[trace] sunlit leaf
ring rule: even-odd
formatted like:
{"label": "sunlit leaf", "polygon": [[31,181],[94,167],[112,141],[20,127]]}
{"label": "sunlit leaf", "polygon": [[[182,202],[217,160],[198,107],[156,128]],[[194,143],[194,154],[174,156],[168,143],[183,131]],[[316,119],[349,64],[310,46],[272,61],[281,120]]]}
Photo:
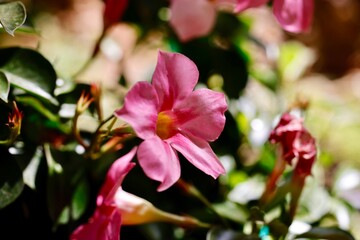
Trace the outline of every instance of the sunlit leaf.
{"label": "sunlit leaf", "polygon": [[[35,150],[35,152],[33,156],[30,161],[26,167],[23,171],[23,175],[24,183],[29,187],[32,189],[36,189],[36,186],[35,181],[36,183],[36,178],[40,164],[41,159],[43,155],[42,149],[43,148],[39,147]],[[26,152],[22,155],[29,155],[28,152]]]}
{"label": "sunlit leaf", "polygon": [[57,223],[61,224],[65,224],[69,221],[70,217],[70,210],[68,206],[65,206],[61,213],[60,213],[59,217],[57,221]]}
{"label": "sunlit leaf", "polygon": [[21,171],[16,162],[11,156],[10,154],[2,154],[0,161],[0,209],[5,207],[9,204],[16,200],[21,193],[24,185]]}
{"label": "sunlit leaf", "polygon": [[285,80],[290,81],[294,81],[300,78],[305,71],[314,61],[314,52],[299,42],[293,41],[289,41],[281,45],[280,51],[280,55],[278,64],[281,77]]}
{"label": "sunlit leaf", "polygon": [[8,97],[10,86],[10,85],[7,79],[5,74],[1,72],[0,73],[0,99],[6,102],[8,101]]}
{"label": "sunlit leaf", "polygon": [[57,78],[56,73],[49,61],[39,53],[30,49],[13,47],[15,48],[10,48],[0,49],[0,54],[2,57],[0,61],[0,69],[6,76],[11,85],[12,85],[41,98],[56,105],[58,104],[57,100],[53,96]]}
{"label": "sunlit leaf", "polygon": [[14,35],[14,31],[18,28],[23,25],[26,19],[26,11],[25,7],[22,2],[18,1],[14,2],[4,3],[0,4],[0,23],[5,30],[7,32],[11,35]]}
{"label": "sunlit leaf", "polygon": [[218,214],[219,213],[222,216],[237,222],[242,223],[246,222],[249,216],[249,215],[248,211],[232,202],[228,201],[226,202],[225,202],[213,205],[213,206]]}
{"label": "sunlit leaf", "polygon": [[325,239],[330,240],[340,240],[338,239],[345,240],[355,240],[355,239],[349,232],[342,230],[338,228],[332,228],[318,227],[314,227],[309,231],[300,235],[297,236],[296,239],[303,238]]}

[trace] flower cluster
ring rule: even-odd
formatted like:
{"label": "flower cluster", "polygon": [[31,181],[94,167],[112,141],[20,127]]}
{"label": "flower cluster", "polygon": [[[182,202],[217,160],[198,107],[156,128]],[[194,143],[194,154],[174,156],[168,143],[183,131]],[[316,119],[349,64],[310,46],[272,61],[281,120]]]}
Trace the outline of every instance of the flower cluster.
{"label": "flower cluster", "polygon": [[[170,11],[171,9],[171,14],[170,23],[179,37],[183,41],[188,41],[195,38],[204,36],[210,33],[214,26],[217,15],[217,11],[225,11],[236,14],[246,10],[247,9],[261,6],[266,4],[270,0],[216,0],[212,1],[204,0],[171,0]],[[295,33],[305,32],[309,30],[311,26],[313,16],[314,6],[313,0],[274,0],[272,5],[274,16],[284,30]],[[191,8],[187,7],[191,4]]]}

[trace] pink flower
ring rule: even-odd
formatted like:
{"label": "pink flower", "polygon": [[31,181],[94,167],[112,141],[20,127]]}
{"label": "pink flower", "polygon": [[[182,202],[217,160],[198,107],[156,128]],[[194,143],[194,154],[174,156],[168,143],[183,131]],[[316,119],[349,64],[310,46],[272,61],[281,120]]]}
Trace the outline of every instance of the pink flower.
{"label": "pink flower", "polygon": [[86,224],[79,226],[72,234],[70,238],[72,240],[119,240],[120,238],[121,214],[116,204],[115,197],[116,193],[121,189],[122,182],[127,173],[134,167],[135,163],[130,162],[136,152],[137,148],[133,148],[130,152],[117,160],[113,163],[109,170],[104,183],[97,198],[96,205],[97,206],[93,215]]}
{"label": "pink flower", "polygon": [[[313,0],[273,0],[273,13],[277,20],[284,30],[295,33],[305,32],[308,31],[312,22],[314,8],[314,4]],[[252,7],[257,7],[265,4],[269,0],[238,0],[237,6],[234,11],[239,12]]]}
{"label": "pink flower", "polygon": [[[270,0],[171,0],[170,5],[171,14],[170,21],[170,25],[171,25],[181,41],[185,42],[195,38],[202,37],[208,35],[214,27],[217,15],[217,11],[222,10],[238,13],[249,8],[258,7],[267,3]],[[308,31],[312,22],[314,7],[313,0],[273,0],[273,13],[277,20],[284,30],[295,33],[304,32]]]}
{"label": "pink flower", "polygon": [[312,166],[315,160],[317,151],[316,148],[315,140],[304,126],[303,123],[303,119],[295,117],[289,113],[284,113],[281,118],[279,122],[270,135],[269,139],[271,143],[279,143],[282,147],[282,152],[284,160],[291,165],[296,157],[297,161],[295,169],[295,174],[300,174],[305,176],[310,174]]}
{"label": "pink flower", "polygon": [[263,5],[269,1],[270,0],[237,0],[236,9],[235,7],[235,12],[240,12],[245,10],[249,8],[258,7],[262,5]]}
{"label": "pink flower", "polygon": [[293,146],[295,140],[298,136],[300,132],[304,130],[302,119],[295,117],[289,113],[284,113],[280,119],[279,123],[277,125],[270,134],[269,141],[274,144],[276,143],[280,143],[282,147],[283,158],[287,163],[291,165],[293,160],[297,154]]}
{"label": "pink flower", "polygon": [[180,40],[184,42],[192,39],[200,37],[205,36],[210,33],[215,23],[217,15],[217,10],[222,9],[228,9],[232,11],[235,8],[236,0],[171,0],[170,4],[171,16],[170,20],[170,24],[174,29]]}
{"label": "pink flower", "polygon": [[120,229],[121,225],[127,225],[142,224],[152,222],[167,222],[186,227],[208,227],[208,224],[203,223],[192,217],[175,215],[161,210],[157,208],[148,201],[123,190],[121,186],[124,178],[130,170],[134,167],[135,163],[130,162],[136,152],[137,148],[135,146],[129,153],[115,161],[109,169],[104,183],[98,194],[96,204],[96,208],[94,213],[87,223],[80,226],[73,232],[70,238],[72,240],[120,240]]}
{"label": "pink flower", "polygon": [[260,201],[263,206],[270,203],[276,194],[277,183],[284,171],[287,164],[292,165],[296,162],[296,165],[291,180],[289,191],[291,192],[290,215],[293,219],[298,202],[302,190],[305,182],[305,178],[309,175],[311,175],[311,170],[315,160],[317,152],[315,140],[303,125],[303,119],[294,116],[287,112],[283,114],[279,122],[270,134],[269,140],[271,143],[280,145],[279,152],[280,155],[276,162],[274,167],[267,181],[266,187]]}
{"label": "pink flower", "polygon": [[311,170],[316,158],[317,152],[315,141],[315,140],[310,134],[310,133],[305,130],[305,131],[301,132],[294,142],[294,148],[297,153],[298,157],[298,161],[295,168],[295,174],[298,175],[305,177],[311,174]]}
{"label": "pink flower", "polygon": [[158,57],[158,61],[151,84],[147,82],[139,82],[135,84],[125,97],[124,107],[115,111],[115,115],[129,123],[133,128],[138,137],[144,140],[139,146],[137,154],[139,163],[148,177],[161,183],[157,191],[162,191],[173,185],[180,178],[180,166],[177,151],[181,153],[184,157],[203,172],[215,178],[226,172],[208,143],[217,139],[224,128],[225,122],[224,112],[228,109],[224,94],[207,89],[193,90],[198,80],[199,73],[197,67],[190,59],[179,53],[168,53],[160,51]]}

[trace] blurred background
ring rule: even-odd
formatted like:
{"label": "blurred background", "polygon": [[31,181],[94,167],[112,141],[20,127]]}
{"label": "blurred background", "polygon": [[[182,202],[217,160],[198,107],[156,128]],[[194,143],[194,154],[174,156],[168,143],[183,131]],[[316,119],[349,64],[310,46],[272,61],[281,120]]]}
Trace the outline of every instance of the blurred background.
{"label": "blurred background", "polygon": [[[338,226],[353,233],[356,239],[360,238],[360,231],[356,225],[360,219],[360,0],[316,0],[313,22],[310,30],[306,33],[294,34],[284,31],[275,19],[270,4],[257,8],[249,9],[236,15],[228,11],[217,10],[215,23],[209,34],[182,42],[169,24],[171,13],[168,0],[61,0],[57,1],[23,0],[28,15],[24,27],[11,36],[2,32],[0,36],[0,47],[26,47],[39,51],[53,66],[58,76],[59,95],[75,84],[101,83],[102,89],[102,104],[104,116],[108,116],[121,105],[125,93],[137,81],[150,81],[156,64],[159,49],[183,53],[195,62],[200,72],[199,87],[203,86],[226,93],[229,105],[225,129],[219,139],[213,143],[213,149],[220,157],[229,173],[218,181],[213,181],[183,161],[183,178],[192,181],[211,202],[230,202],[245,206],[261,195],[264,177],[270,172],[275,160],[267,141],[270,132],[280,114],[290,109],[297,111],[302,110],[306,126],[316,139],[319,149],[318,160],[302,200],[302,208],[297,219],[323,226]],[[199,210],[199,203],[189,200],[179,203],[176,199],[185,198],[174,189],[155,195],[155,184],[145,185],[140,189],[136,183],[141,171],[135,169],[124,183],[128,190],[170,211],[205,214]],[[139,239],[202,239],[203,233],[188,233],[159,224],[146,226],[122,228],[122,237],[135,236]],[[51,230],[44,234],[52,239],[62,239],[73,227],[64,227],[60,224],[54,234]],[[96,127],[96,121],[85,115],[80,126],[83,132],[92,132]],[[224,211],[232,221],[243,221],[240,213],[232,214],[229,205],[219,203],[219,211]],[[84,221],[93,208],[88,207],[84,215],[75,221]]]}

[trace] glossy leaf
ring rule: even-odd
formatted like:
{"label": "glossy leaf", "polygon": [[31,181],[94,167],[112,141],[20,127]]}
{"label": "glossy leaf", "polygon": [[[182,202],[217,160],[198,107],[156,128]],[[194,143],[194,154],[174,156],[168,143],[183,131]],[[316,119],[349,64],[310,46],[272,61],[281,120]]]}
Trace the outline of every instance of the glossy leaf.
{"label": "glossy leaf", "polygon": [[21,193],[23,189],[24,185],[21,171],[15,160],[11,156],[10,154],[6,153],[6,149],[1,155],[2,155],[0,162],[0,209],[5,207],[17,199],[17,198]]}
{"label": "glossy leaf", "polygon": [[0,23],[6,32],[10,34],[10,35],[14,35],[14,31],[18,28],[23,25],[26,19],[26,11],[25,7],[22,2],[18,1],[14,2],[4,3],[0,4]]}
{"label": "glossy leaf", "polygon": [[340,240],[338,239],[345,240],[355,240],[355,239],[349,232],[342,230],[338,228],[334,228],[328,227],[330,228],[322,227],[314,227],[309,231],[300,235],[297,236],[296,239],[305,238],[321,239],[336,240]]}
{"label": "glossy leaf", "polygon": [[6,102],[8,101],[8,97],[10,86],[5,74],[1,72],[0,73],[0,99]]}
{"label": "glossy leaf", "polygon": [[53,104],[57,105],[58,103],[53,95],[56,84],[56,80],[57,78],[56,73],[49,61],[39,53],[30,49],[13,47],[11,48],[0,49],[0,54],[2,57],[0,61],[0,68],[6,76],[10,84],[27,92],[37,96]]}

